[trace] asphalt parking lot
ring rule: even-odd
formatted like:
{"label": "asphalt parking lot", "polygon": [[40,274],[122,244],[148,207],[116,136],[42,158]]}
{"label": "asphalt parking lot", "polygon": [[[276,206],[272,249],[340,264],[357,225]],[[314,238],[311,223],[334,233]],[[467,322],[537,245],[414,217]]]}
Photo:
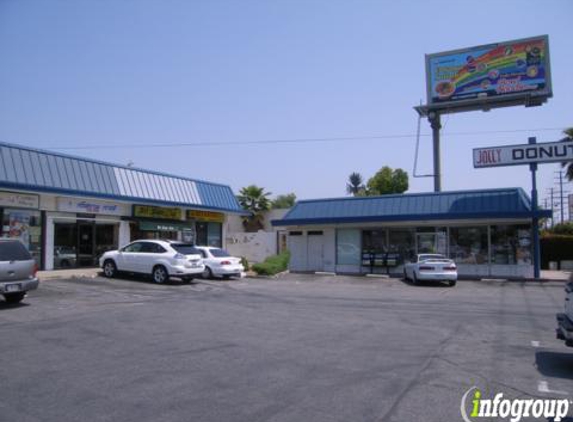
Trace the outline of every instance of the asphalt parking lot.
{"label": "asphalt parking lot", "polygon": [[453,288],[442,286],[413,286],[397,279],[299,275],[291,274],[275,280],[250,279],[162,285],[136,280],[93,278],[47,280],[19,306],[9,306],[0,300],[0,377],[1,381],[0,420],[24,422],[107,421],[137,422],[204,421],[275,422],[338,421],[459,421],[462,395],[474,385],[489,394],[501,392],[507,397],[573,398],[573,350],[554,338],[555,314],[563,308],[564,283],[475,282],[463,281]]}

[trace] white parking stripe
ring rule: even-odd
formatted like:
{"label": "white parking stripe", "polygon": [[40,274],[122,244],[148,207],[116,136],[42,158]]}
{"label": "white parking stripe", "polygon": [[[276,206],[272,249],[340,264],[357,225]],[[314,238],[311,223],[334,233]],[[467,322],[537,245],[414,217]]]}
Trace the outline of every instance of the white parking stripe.
{"label": "white parking stripe", "polygon": [[532,346],[537,348],[540,347],[540,342],[538,341],[531,341],[531,344]]}
{"label": "white parking stripe", "polygon": [[569,393],[564,391],[553,390],[549,389],[548,383],[545,381],[539,381],[538,384],[538,391],[544,393],[556,394],[563,395],[569,395]]}

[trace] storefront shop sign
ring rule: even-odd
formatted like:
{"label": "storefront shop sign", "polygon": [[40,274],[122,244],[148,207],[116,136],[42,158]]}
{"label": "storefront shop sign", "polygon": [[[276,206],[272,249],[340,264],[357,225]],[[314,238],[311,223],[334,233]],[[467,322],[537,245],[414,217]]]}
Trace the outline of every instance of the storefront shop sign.
{"label": "storefront shop sign", "polygon": [[193,220],[205,222],[216,222],[220,223],[224,222],[225,217],[223,213],[212,212],[208,211],[194,210],[187,210],[187,220]]}
{"label": "storefront shop sign", "polygon": [[120,216],[129,215],[129,211],[127,205],[103,201],[86,200],[82,199],[66,198],[57,198],[57,207],[58,211],[77,213],[99,214],[114,215]]}
{"label": "storefront shop sign", "polygon": [[135,205],[133,207],[133,216],[136,217],[153,218],[166,219],[179,220],[182,216],[182,212],[180,208],[159,207],[155,206]]}
{"label": "storefront shop sign", "polygon": [[0,207],[28,208],[39,209],[39,196],[37,195],[15,193],[13,192],[0,192]]}
{"label": "storefront shop sign", "polygon": [[143,231],[157,231],[174,232],[186,230],[192,229],[190,227],[184,224],[171,223],[155,222],[151,222],[143,221],[139,223],[139,229]]}
{"label": "storefront shop sign", "polygon": [[549,143],[528,144],[482,148],[473,149],[473,158],[474,168],[505,166],[518,165],[534,163],[547,163],[573,161],[573,142],[553,142]]}

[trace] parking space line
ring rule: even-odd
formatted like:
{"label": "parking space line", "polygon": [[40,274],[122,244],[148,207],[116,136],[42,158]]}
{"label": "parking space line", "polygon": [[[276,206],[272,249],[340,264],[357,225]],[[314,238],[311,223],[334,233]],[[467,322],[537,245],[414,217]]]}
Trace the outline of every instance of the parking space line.
{"label": "parking space line", "polygon": [[569,394],[570,393],[564,391],[554,390],[549,389],[548,383],[545,381],[539,381],[538,384],[538,391],[542,393],[545,393],[563,395],[568,396]]}
{"label": "parking space line", "polygon": [[540,342],[538,341],[531,341],[531,345],[534,347],[539,348],[540,346]]}

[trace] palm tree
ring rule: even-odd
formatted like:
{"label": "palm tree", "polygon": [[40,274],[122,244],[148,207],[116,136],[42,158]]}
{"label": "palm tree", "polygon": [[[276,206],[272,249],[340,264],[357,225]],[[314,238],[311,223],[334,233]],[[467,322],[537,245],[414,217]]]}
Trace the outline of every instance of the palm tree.
{"label": "palm tree", "polygon": [[[562,167],[567,167],[566,174],[566,176],[569,181],[573,181],[573,162],[564,162],[566,163],[562,163]],[[573,127],[565,130],[564,129],[564,133],[568,138],[563,139],[563,141],[569,141],[569,142],[573,141]]]}
{"label": "palm tree", "polygon": [[264,228],[263,219],[264,221],[264,212],[269,210],[271,206],[271,201],[267,198],[272,194],[269,192],[264,192],[264,188],[255,185],[251,185],[241,189],[237,198],[244,210],[251,212],[251,215],[243,219],[243,224],[246,230],[251,232],[255,232],[260,229]]}
{"label": "palm tree", "polygon": [[346,190],[348,194],[352,194],[354,196],[358,196],[362,192],[364,192],[365,188],[362,177],[358,172],[354,172],[349,175],[348,182],[346,185]]}

